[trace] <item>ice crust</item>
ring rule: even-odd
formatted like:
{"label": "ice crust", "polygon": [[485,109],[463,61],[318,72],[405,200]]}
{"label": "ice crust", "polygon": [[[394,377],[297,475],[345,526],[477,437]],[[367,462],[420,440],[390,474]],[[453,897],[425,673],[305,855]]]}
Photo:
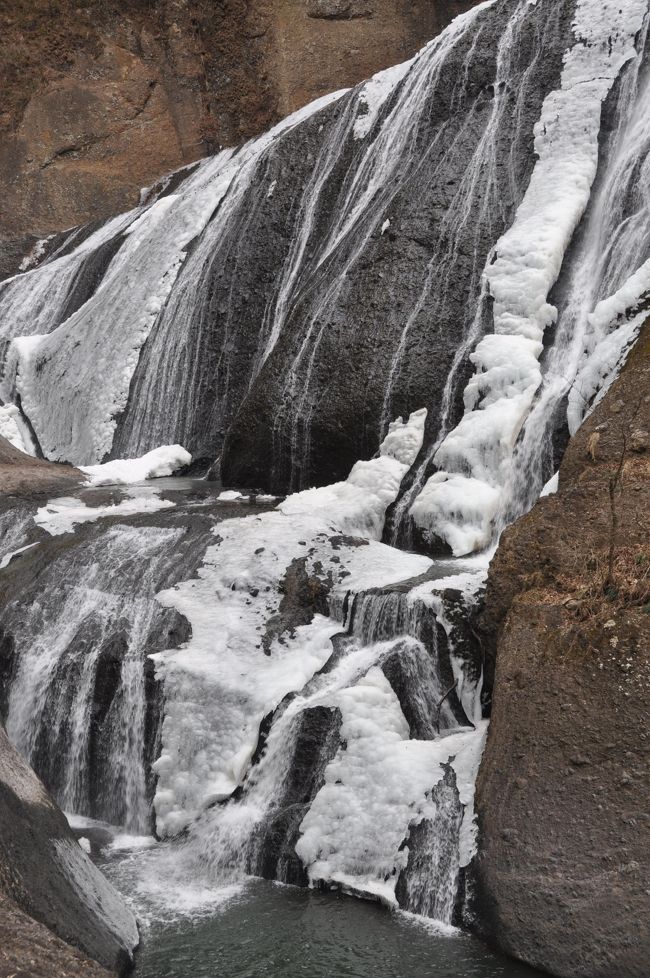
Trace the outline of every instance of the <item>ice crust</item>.
{"label": "ice crust", "polygon": [[154,495],[141,495],[124,500],[118,503],[100,506],[89,506],[75,497],[62,497],[47,502],[45,506],[39,508],[34,517],[35,523],[51,535],[59,535],[73,531],[77,525],[105,518],[130,516],[141,513],[150,513],[176,506],[174,502],[162,499]]}
{"label": "ice crust", "polygon": [[[247,839],[261,822],[282,772],[292,720],[303,710],[322,705],[341,710],[341,747],[326,769],[324,782],[301,825],[296,852],[306,866],[311,884],[323,881],[396,907],[395,884],[409,854],[403,844],[411,825],[436,814],[431,791],[452,765],[463,811],[460,863],[467,866],[475,850],[474,781],[487,729],[476,708],[476,689],[463,691],[462,665],[456,664],[461,698],[477,725],[432,741],[412,740],[400,703],[380,665],[385,657],[395,652],[395,641],[365,646],[353,642],[343,658],[325,672],[320,672],[333,655],[332,637],[343,629],[340,621],[321,615],[288,631],[274,630],[286,591],[281,585],[289,568],[302,567],[313,580],[329,581],[332,599],[419,578],[433,567],[429,558],[396,550],[379,543],[386,511],[421,447],[427,412],[419,411],[392,424],[377,458],[355,464],[347,481],[290,496],[272,512],[221,522],[215,528],[216,544],[208,549],[197,577],[159,594],[158,600],[189,618],[193,636],[183,647],[154,655],[157,675],[164,681],[165,709],[161,754],[155,766],[159,781],[154,802],[159,836],[166,837],[188,828],[187,857],[215,867],[219,877],[243,855]],[[446,582],[470,596],[484,579],[487,561],[483,558],[469,563],[459,575],[414,587],[413,596],[441,609],[440,591]],[[210,807],[229,799],[248,775],[262,720],[284,702],[284,710],[273,724],[254,782],[242,802]],[[401,654],[423,649],[415,638],[397,637]]]}
{"label": "ice crust", "polygon": [[192,455],[179,445],[170,445],[157,448],[137,459],[114,460],[109,462],[92,466],[80,466],[81,471],[90,477],[89,484],[97,486],[116,484],[128,485],[156,478],[170,476],[179,469],[189,465],[192,460]]}
{"label": "ice crust", "polygon": [[[214,532],[219,541],[207,551],[197,577],[159,594],[158,600],[189,618],[193,637],[182,647],[155,655],[157,674],[164,682],[166,706],[160,759],[155,764],[158,786],[154,802],[159,835],[175,835],[211,803],[228,798],[242,782],[256,747],[261,721],[290,692],[300,690],[332,656],[331,637],[342,629],[340,623],[322,615],[288,633],[277,635],[271,628],[281,608],[281,582],[293,562],[304,561],[305,567],[344,581],[347,589],[368,585],[369,579],[378,587],[419,575],[432,564],[428,558],[399,552],[379,543],[386,508],[396,497],[401,480],[421,447],[426,411],[396,422],[378,458],[355,464],[347,481],[290,496],[273,512],[219,523]],[[369,542],[362,546],[342,544],[334,554],[329,540],[333,535],[353,535]]]}
{"label": "ice crust", "polygon": [[575,381],[569,393],[568,414],[569,429],[571,434],[575,433],[586,416],[602,399],[616,377],[628,351],[636,339],[641,328],[649,317],[650,301],[650,258],[611,296],[599,302],[594,311],[588,318],[590,330],[589,343]]}
{"label": "ice crust", "polygon": [[381,670],[374,666],[353,686],[341,691],[332,701],[342,712],[341,736],[346,745],[327,767],[325,781],[301,825],[301,837],[295,849],[307,868],[311,882],[324,881],[337,884],[346,891],[375,898],[389,906],[396,907],[395,887],[400,870],[406,867],[409,849],[402,845],[411,824],[435,815],[435,805],[431,800],[432,789],[444,774],[443,766],[452,758],[462,802],[468,805],[468,821],[463,840],[463,866],[471,859],[475,829],[471,809],[473,797],[473,780],[481,754],[486,725],[433,741],[409,740],[409,730],[396,695]]}
{"label": "ice crust", "polygon": [[493,301],[494,334],[483,337],[471,357],[477,371],[465,389],[465,416],[441,444],[434,458],[440,471],[431,478],[410,511],[415,523],[424,531],[445,541],[458,556],[489,546],[506,506],[515,445],[543,378],[539,361],[545,329],[556,322],[557,310],[547,302],[550,291],[558,277],[567,248],[588,203],[597,168],[602,104],[626,63],[636,55],[635,42],[647,14],[647,0],[630,0],[624,5],[615,0],[578,0],[573,27],[575,40],[565,56],[560,89],[548,95],[535,128],[535,151],[538,157],[527,191],[511,226],[496,244],[483,276]]}
{"label": "ice crust", "polygon": [[11,443],[14,447],[27,454],[33,454],[32,450],[31,441],[28,436],[18,408],[12,404],[7,404],[0,407],[0,437],[4,438]]}

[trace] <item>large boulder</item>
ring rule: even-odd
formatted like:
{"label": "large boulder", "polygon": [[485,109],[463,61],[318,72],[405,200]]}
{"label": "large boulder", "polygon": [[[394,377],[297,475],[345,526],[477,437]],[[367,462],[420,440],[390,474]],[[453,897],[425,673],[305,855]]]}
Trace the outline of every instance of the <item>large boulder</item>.
{"label": "large boulder", "polygon": [[32,978],[111,978],[111,973],[76,949],[58,938],[47,928],[22,911],[13,900],[0,893],[0,973],[22,978],[27,975]]}
{"label": "large boulder", "polygon": [[490,571],[483,627],[488,664],[496,662],[492,721],[476,790],[481,842],[475,882],[478,932],[509,953],[564,978],[646,978],[650,956],[650,738],[647,721],[650,709],[650,544],[649,533],[650,448],[645,434],[650,428],[650,328],[647,324],[620,378],[572,440],[560,470],[559,493],[547,497],[505,533]]}
{"label": "large boulder", "polygon": [[[46,927],[62,941],[80,950],[107,968],[123,971],[131,964],[133,951],[138,942],[136,920],[117,892],[85,854],[71,831],[65,818],[34,773],[10,743],[4,731],[0,728],[0,936],[0,964],[17,960],[19,967],[28,970],[32,960],[26,956],[28,943],[33,938],[36,963],[44,964],[49,954],[56,963],[48,975],[64,974],[71,961],[78,963],[78,970],[67,974],[101,975],[102,971],[84,963],[84,958],[67,949],[46,934]],[[23,915],[44,926],[39,928]]]}

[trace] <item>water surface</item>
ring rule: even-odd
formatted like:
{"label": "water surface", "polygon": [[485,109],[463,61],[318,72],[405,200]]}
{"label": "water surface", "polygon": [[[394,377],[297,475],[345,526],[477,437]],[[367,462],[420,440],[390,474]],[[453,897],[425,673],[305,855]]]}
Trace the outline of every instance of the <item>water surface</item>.
{"label": "water surface", "polygon": [[534,978],[540,974],[518,963],[496,955],[472,937],[411,915],[389,912],[378,905],[333,893],[322,893],[255,880],[248,882],[238,894],[226,899],[224,906],[212,916],[185,917],[171,921],[149,921],[138,956],[135,978],[316,978]]}

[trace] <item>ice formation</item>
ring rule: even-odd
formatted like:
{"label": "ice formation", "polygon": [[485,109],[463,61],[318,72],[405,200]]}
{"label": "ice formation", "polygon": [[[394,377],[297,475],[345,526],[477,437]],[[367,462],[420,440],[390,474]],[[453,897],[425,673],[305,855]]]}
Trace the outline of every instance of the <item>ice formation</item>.
{"label": "ice formation", "polygon": [[14,447],[27,454],[32,454],[31,445],[28,434],[25,430],[24,422],[18,409],[12,404],[0,406],[0,437],[4,438],[11,443]]}
{"label": "ice formation", "polygon": [[[461,874],[475,852],[474,783],[486,732],[478,664],[463,653],[454,616],[470,614],[502,527],[558,485],[553,432],[567,422],[574,432],[613,380],[650,309],[649,78],[642,69],[647,36],[647,0],[487,1],[463,16],[410,62],[381,73],[351,93],[337,93],[307,107],[259,139],[171,176],[130,211],[86,236],[77,231],[53,258],[0,286],[0,338],[7,353],[1,392],[0,432],[15,445],[82,464],[93,485],[127,484],[169,474],[192,460],[186,446],[221,444],[241,404],[282,377],[266,409],[274,416],[262,465],[286,462],[281,492],[308,485],[321,408],[335,392],[363,389],[363,406],[352,427],[376,457],[355,463],[346,479],[288,495],[275,509],[223,520],[224,505],[168,528],[170,502],[140,487],[110,505],[89,506],[89,497],[52,500],[36,512],[35,523],[52,536],[101,519],[69,541],[86,555],[65,563],[66,598],[9,611],[21,656],[9,703],[8,728],[27,755],[35,757],[46,729],[66,761],[58,795],[72,807],[91,807],[86,769],[99,643],[111,649],[117,621],[126,651],[110,728],[129,839],[149,830],[143,754],[144,650],[151,648],[164,703],[154,808],[159,835],[185,839],[146,854],[152,867],[179,860],[199,880],[191,898],[205,899],[202,872],[235,882],[246,872],[336,887],[451,920]],[[383,544],[388,513],[394,541],[415,522],[425,543],[471,560],[439,560]],[[31,545],[32,513],[13,523],[1,515],[3,566]],[[285,209],[291,138],[303,126],[308,171]],[[260,214],[272,232],[258,267],[248,254]],[[200,523],[203,543],[181,575],[174,558]],[[408,192],[422,175],[437,194],[421,212]],[[181,617],[191,626],[191,636],[175,647],[164,628]],[[340,346],[353,381],[340,389],[332,345]],[[295,764],[312,787],[310,797],[291,796]],[[556,51],[561,20],[571,10],[574,36]],[[68,667],[80,677],[69,697],[56,677]],[[219,494],[218,504],[247,499],[241,484]],[[319,368],[328,374],[326,387],[311,386]],[[240,285],[252,265],[259,279]],[[90,289],[88,267],[102,272]],[[164,527],[148,525],[160,509]],[[363,334],[361,353],[348,345]],[[438,336],[435,358],[425,344]],[[433,380],[440,356],[445,376]]]}
{"label": "ice formation", "polygon": [[275,511],[248,518],[222,521],[215,530],[219,541],[207,551],[197,577],[159,595],[159,601],[183,614],[192,624],[192,637],[185,647],[156,655],[157,673],[164,681],[166,706],[161,755],[156,764],[158,785],[155,802],[158,833],[173,836],[211,803],[228,798],[242,782],[256,748],[261,721],[290,693],[302,689],[332,655],[331,639],[340,629],[340,623],[320,615],[286,635],[268,631],[281,609],[281,582],[295,562],[322,562],[338,574],[347,570],[346,587],[353,589],[357,547],[344,548],[334,555],[328,541],[335,534],[352,534],[370,540],[365,567],[371,566],[375,585],[379,587],[420,574],[430,566],[429,558],[397,553],[379,543],[386,507],[396,498],[401,479],[421,446],[425,412],[416,412],[404,423],[397,421],[378,458],[355,465],[346,482],[289,496]]}
{"label": "ice formation", "polygon": [[535,129],[535,152],[538,157],[527,192],[511,227],[496,243],[484,276],[493,305],[494,334],[483,337],[470,357],[477,370],[464,391],[465,415],[439,446],[434,459],[439,470],[429,481],[411,509],[414,520],[425,532],[442,538],[457,556],[487,547],[494,537],[497,517],[510,502],[505,498],[510,484],[515,445],[543,379],[539,359],[545,330],[557,320],[557,309],[548,303],[549,292],[558,278],[566,250],[585,211],[597,171],[602,104],[626,63],[637,57],[636,42],[647,16],[647,2],[638,0],[622,5],[610,0],[578,0],[573,28],[576,40],[565,56],[560,89],[549,94]]}
{"label": "ice formation", "polygon": [[180,445],[160,446],[138,459],[116,460],[93,466],[80,466],[82,472],[90,477],[89,484],[97,486],[115,484],[127,485],[161,477],[170,476],[176,471],[189,465],[193,457]]}
{"label": "ice formation", "polygon": [[[395,887],[399,871],[406,867],[408,852],[402,845],[410,825],[436,813],[431,798],[432,789],[444,774],[443,766],[453,757],[461,773],[462,801],[471,807],[473,795],[473,773],[480,759],[483,731],[471,730],[433,741],[418,741],[409,739],[409,729],[394,691],[382,671],[374,666],[355,685],[342,690],[333,701],[342,713],[341,736],[346,745],[326,769],[325,782],[301,825],[301,838],[295,850],[307,867],[311,881],[325,880],[356,894],[375,897],[390,906],[396,906]],[[473,818],[470,813],[463,854],[467,864],[472,853]]]}
{"label": "ice formation", "polygon": [[133,497],[114,504],[90,506],[74,497],[63,497],[49,501],[38,509],[34,517],[34,522],[52,536],[71,532],[77,525],[106,518],[122,517],[142,513],[148,513],[174,507],[174,502],[160,498],[154,495],[143,495]]}

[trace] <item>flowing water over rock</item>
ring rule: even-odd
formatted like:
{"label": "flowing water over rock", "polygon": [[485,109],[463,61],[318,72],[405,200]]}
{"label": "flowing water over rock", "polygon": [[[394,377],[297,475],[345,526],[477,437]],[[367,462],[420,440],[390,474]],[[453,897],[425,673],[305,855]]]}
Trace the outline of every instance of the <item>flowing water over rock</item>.
{"label": "flowing water over rock", "polygon": [[140,886],[158,887],[161,905],[190,880],[206,895],[253,875],[320,888],[335,888],[450,923],[463,920],[466,881],[475,851],[474,784],[486,732],[483,662],[471,625],[490,555],[504,526],[531,505],[555,467],[564,440],[612,380],[647,311],[650,285],[647,193],[642,190],[648,151],[647,0],[603,4],[598,0],[486,0],[408,63],[304,109],[259,139],[179,172],[131,213],[71,238],[41,266],[0,286],[0,330],[4,367],[1,395],[44,456],[87,465],[143,453],[165,442],[181,443],[233,486],[295,492],[284,500],[219,500],[211,483],[103,491],[21,508],[19,520],[3,522],[2,639],[7,729],[64,806],[142,835],[153,828],[164,842],[139,858]]}
{"label": "flowing water over rock", "polygon": [[[169,179],[157,199],[145,194],[140,208],[66,244],[43,265],[4,284],[0,296],[0,329],[7,351],[3,396],[22,410],[46,456],[81,463],[140,454],[165,442],[182,442],[197,458],[221,461],[228,482],[283,491],[343,478],[355,460],[375,451],[392,418],[426,406],[428,419],[422,453],[388,522],[387,538],[466,552],[487,545],[551,475],[552,450],[539,451],[540,420],[562,413],[568,390],[586,406],[596,393],[593,375],[610,375],[635,330],[633,315],[645,293],[647,200],[640,190],[647,153],[644,56],[647,24],[645,0],[632,0],[621,9],[592,0],[494,0],[463,15],[411,62],[380,74],[362,87],[320,100],[236,152],[229,150]],[[584,353],[596,353],[585,376]],[[573,296],[580,296],[579,330]]]}
{"label": "flowing water over rock", "polygon": [[[82,490],[83,506],[51,502],[35,515],[50,532],[13,560],[4,598],[3,637],[11,652],[7,730],[67,810],[117,825],[136,837],[150,832],[152,792],[159,834],[173,836],[184,828],[184,841],[171,842],[173,876],[203,878],[205,888],[255,875],[303,885],[328,884],[452,921],[462,904],[461,869],[473,856],[472,790],[484,735],[479,699],[481,666],[455,654],[453,631],[444,615],[447,584],[482,577],[448,561],[437,568],[428,558],[399,553],[366,537],[333,534],[341,525],[328,514],[327,489],[291,498],[277,510],[217,501],[211,487],[173,492],[174,479],[154,493],[170,506],[151,512],[151,488]],[[368,492],[349,482],[338,491],[350,495],[348,522],[368,527]],[[399,462],[387,455],[361,466],[366,485],[371,470],[379,481]],[[216,656],[214,628],[225,630],[226,646]],[[141,512],[120,513],[124,493]],[[70,512],[86,522],[70,525]]]}

